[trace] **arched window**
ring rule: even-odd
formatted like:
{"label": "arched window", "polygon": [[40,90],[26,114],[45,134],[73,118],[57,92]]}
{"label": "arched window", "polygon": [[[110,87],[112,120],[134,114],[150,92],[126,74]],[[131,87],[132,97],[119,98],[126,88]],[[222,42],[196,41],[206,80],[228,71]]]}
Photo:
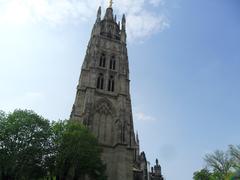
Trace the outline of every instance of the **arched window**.
{"label": "arched window", "polygon": [[101,67],[105,67],[106,63],[106,56],[103,52],[103,54],[101,54],[99,65]]}
{"label": "arched window", "polygon": [[115,70],[116,66],[116,63],[115,56],[112,56],[110,62],[110,67],[109,68],[113,70]]}
{"label": "arched window", "polygon": [[114,92],[114,84],[115,86],[114,81],[114,77],[112,76],[110,76],[108,83],[108,91]]}
{"label": "arched window", "polygon": [[97,81],[97,88],[99,89],[103,89],[104,87],[104,78],[102,73],[100,74],[99,75]]}

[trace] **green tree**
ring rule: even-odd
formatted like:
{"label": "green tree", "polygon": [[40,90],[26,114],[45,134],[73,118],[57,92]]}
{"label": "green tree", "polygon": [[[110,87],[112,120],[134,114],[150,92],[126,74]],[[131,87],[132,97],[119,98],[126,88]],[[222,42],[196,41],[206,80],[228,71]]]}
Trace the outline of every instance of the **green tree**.
{"label": "green tree", "polygon": [[196,180],[213,180],[212,177],[212,172],[211,174],[207,168],[205,168],[201,170],[194,173],[193,179]]}
{"label": "green tree", "polygon": [[63,135],[66,130],[66,129],[68,122],[67,120],[61,121],[63,120],[60,120],[56,122],[54,120],[51,124],[51,128],[52,132],[51,137],[51,143],[50,151],[51,153],[47,156],[46,161],[46,168],[48,173],[48,177],[51,178],[55,177],[57,176],[57,172],[56,167],[57,156],[59,156],[59,152],[61,143],[62,141]]}
{"label": "green tree", "polygon": [[43,177],[46,173],[45,165],[46,161],[46,158],[50,152],[50,140],[51,130],[50,126],[49,121],[43,118],[32,111],[24,110],[15,110],[14,112],[7,115],[0,113],[0,165],[1,179],[37,179]]}
{"label": "green tree", "polygon": [[3,132],[4,126],[6,119],[6,114],[2,111],[0,111],[0,179],[2,179],[7,175],[5,175],[7,170],[6,166],[8,165],[6,158],[6,153],[2,139],[4,139],[4,136]]}
{"label": "green tree", "polygon": [[88,176],[96,180],[106,180],[105,171],[105,167],[101,160],[101,150],[95,137],[84,127],[80,123],[73,121],[68,121],[65,127],[61,137],[59,142],[59,151],[57,157],[57,168],[60,179],[77,179],[85,177],[83,176]]}
{"label": "green tree", "polygon": [[22,110],[17,110],[7,115],[0,110],[0,179],[9,180],[31,180],[47,178],[53,179],[72,180],[78,179],[82,177],[87,176],[95,180],[106,180],[105,167],[101,160],[101,150],[95,137],[84,127],[80,123],[72,121],[61,121],[49,123],[49,121],[43,118],[32,111]]}
{"label": "green tree", "polygon": [[223,151],[218,150],[211,154],[207,154],[204,159],[206,162],[208,167],[212,169],[219,180],[224,180],[226,176],[227,177],[230,172],[231,167],[232,169],[233,163],[232,159],[228,153]]}
{"label": "green tree", "polygon": [[223,151],[218,150],[213,153],[209,154],[206,155],[204,159],[207,164],[207,168],[201,170],[194,173],[193,179],[196,180],[206,179],[207,180],[235,180],[240,179],[240,146],[236,146],[230,145],[229,150],[225,152]]}

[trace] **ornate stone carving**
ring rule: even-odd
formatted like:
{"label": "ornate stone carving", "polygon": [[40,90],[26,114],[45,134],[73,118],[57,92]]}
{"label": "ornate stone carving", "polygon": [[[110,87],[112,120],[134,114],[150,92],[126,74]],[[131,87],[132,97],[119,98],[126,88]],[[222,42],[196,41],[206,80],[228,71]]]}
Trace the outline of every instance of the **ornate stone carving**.
{"label": "ornate stone carving", "polygon": [[115,111],[116,113],[115,109],[112,104],[108,99],[104,98],[101,99],[97,102],[95,107],[95,111],[101,114],[105,114],[105,115],[109,114],[114,117],[115,115]]}

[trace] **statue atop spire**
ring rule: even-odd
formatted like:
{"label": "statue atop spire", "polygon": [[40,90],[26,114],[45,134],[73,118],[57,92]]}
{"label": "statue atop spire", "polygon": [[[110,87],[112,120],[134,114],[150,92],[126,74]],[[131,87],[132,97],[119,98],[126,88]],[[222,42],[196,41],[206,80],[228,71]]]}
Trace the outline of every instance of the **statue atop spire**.
{"label": "statue atop spire", "polygon": [[109,5],[109,6],[106,10],[105,17],[104,18],[105,20],[109,20],[114,21],[113,12],[112,6],[113,2],[114,1],[110,0]]}
{"label": "statue atop spire", "polygon": [[112,8],[113,2],[113,0],[110,0],[109,5],[110,8]]}

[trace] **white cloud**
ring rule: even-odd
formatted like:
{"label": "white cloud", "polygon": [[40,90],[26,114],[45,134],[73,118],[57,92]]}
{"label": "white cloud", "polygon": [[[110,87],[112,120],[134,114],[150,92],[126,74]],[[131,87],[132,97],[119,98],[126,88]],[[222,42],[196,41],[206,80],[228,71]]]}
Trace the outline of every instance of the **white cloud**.
{"label": "white cloud", "polygon": [[169,24],[167,18],[163,16],[157,15],[154,16],[154,15],[149,12],[145,11],[143,11],[139,14],[129,14],[128,19],[128,34],[130,38],[130,40],[133,40],[140,39],[148,37],[153,34],[163,30],[169,27]]}
{"label": "white cloud", "polygon": [[165,3],[165,1],[163,0],[152,0],[148,1],[151,2],[149,3],[156,7],[160,5],[164,5]]}
{"label": "white cloud", "polygon": [[[78,23],[91,20],[96,17],[96,11],[99,5],[102,5],[102,7],[107,7],[108,0],[0,0],[0,24],[19,24],[43,22],[53,25],[59,25],[69,23]],[[130,40],[142,39],[147,37],[170,26],[167,18],[162,14],[155,12],[155,13],[150,10],[146,8],[149,1],[151,6],[157,6],[162,5],[163,0],[149,0],[151,1],[143,0],[119,0],[114,2],[114,9],[119,18],[125,12],[127,16],[128,29],[128,36]]]}
{"label": "white cloud", "polygon": [[138,112],[134,113],[134,119],[139,120],[137,121],[149,122],[156,121],[156,118],[153,117],[145,114],[146,113],[141,112]]}

